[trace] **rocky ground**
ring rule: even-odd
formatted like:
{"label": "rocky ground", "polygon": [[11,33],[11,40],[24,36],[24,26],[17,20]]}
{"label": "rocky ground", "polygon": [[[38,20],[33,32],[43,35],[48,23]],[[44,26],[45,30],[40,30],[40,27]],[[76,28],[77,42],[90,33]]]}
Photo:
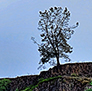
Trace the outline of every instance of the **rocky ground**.
{"label": "rocky ground", "polygon": [[[37,86],[34,89],[30,90],[23,90],[26,91],[84,91],[85,89],[85,87],[92,88],[91,84],[90,86],[89,83],[90,82],[92,81],[92,62],[85,62],[83,63],[71,63],[60,65],[59,69],[57,66],[56,66],[52,68],[51,68],[47,71],[43,71],[38,75],[34,75],[24,76],[13,78],[6,78],[11,80],[11,82],[8,86],[8,90],[6,91],[16,91],[16,88],[18,88],[18,91],[20,91],[31,85],[33,86]],[[40,83],[39,85],[38,82],[39,84],[39,79],[43,78],[45,79],[56,77],[59,76],[63,76],[56,79],[46,80],[45,81]],[[38,84],[38,86],[36,85]]]}

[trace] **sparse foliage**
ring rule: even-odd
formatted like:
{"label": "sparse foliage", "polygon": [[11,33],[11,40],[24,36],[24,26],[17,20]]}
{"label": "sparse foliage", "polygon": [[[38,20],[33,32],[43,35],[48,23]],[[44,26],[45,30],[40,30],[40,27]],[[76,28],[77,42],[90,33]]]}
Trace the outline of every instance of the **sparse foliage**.
{"label": "sparse foliage", "polygon": [[7,89],[8,84],[11,82],[9,79],[7,79],[3,78],[5,79],[0,80],[0,91],[7,91],[8,87]]}
{"label": "sparse foliage", "polygon": [[[48,10],[43,11],[45,12],[39,11],[40,17],[40,19],[38,23],[39,26],[38,29],[41,30],[42,34],[40,34],[42,43],[41,44],[40,46],[36,41],[35,41],[33,37],[32,38],[32,39],[38,46],[39,47],[38,50],[40,53],[41,59],[39,63],[39,64],[43,63],[42,64],[40,67],[44,64],[48,62],[51,63],[51,60],[54,58],[56,58],[57,62],[57,66],[61,65],[60,64],[59,60],[60,58],[64,58],[67,60],[65,61],[70,61],[70,59],[68,55],[67,54],[67,53],[71,53],[73,48],[66,42],[71,38],[71,36],[74,32],[74,30],[72,30],[78,26],[78,22],[75,24],[77,25],[69,26],[70,14],[70,13],[66,7],[65,7],[64,11],[61,7],[52,7]],[[53,63],[54,65],[54,62]]]}

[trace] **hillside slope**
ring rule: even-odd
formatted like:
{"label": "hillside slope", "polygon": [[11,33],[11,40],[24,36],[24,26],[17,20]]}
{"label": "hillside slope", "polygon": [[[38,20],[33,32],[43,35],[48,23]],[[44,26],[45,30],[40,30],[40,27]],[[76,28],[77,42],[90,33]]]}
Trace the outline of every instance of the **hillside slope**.
{"label": "hillside slope", "polygon": [[38,75],[34,75],[24,76],[13,78],[5,78],[8,79],[12,82],[9,83],[7,91],[84,91],[86,86],[87,87],[92,88],[92,86],[88,84],[92,81],[92,62],[85,62],[83,63],[71,63],[60,65],[59,69],[57,66],[56,66],[52,68],[51,68],[47,71],[43,71]]}

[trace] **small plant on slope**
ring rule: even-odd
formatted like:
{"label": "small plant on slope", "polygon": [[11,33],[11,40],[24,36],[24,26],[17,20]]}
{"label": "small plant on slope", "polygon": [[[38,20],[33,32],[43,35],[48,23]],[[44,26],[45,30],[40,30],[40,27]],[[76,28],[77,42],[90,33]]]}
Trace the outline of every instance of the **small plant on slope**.
{"label": "small plant on slope", "polygon": [[31,91],[35,88],[38,87],[39,84],[43,82],[47,82],[47,81],[59,78],[63,77],[62,76],[58,76],[56,77],[51,77],[46,79],[40,78],[38,83],[36,84],[38,85],[32,86],[32,85],[27,87],[26,89],[22,90],[23,91]]}
{"label": "small plant on slope", "polygon": [[92,89],[86,89],[88,90],[84,90],[87,91],[92,91]]}
{"label": "small plant on slope", "polygon": [[76,73],[72,73],[71,76],[75,76],[76,78],[77,74]]}
{"label": "small plant on slope", "polygon": [[11,81],[9,79],[5,79],[5,78],[1,80],[0,81],[0,91],[7,91],[7,87],[8,85]]}
{"label": "small plant on slope", "polygon": [[[86,87],[87,90],[84,91],[92,91],[92,89],[89,89]],[[92,85],[92,82],[88,83],[91,85]]]}

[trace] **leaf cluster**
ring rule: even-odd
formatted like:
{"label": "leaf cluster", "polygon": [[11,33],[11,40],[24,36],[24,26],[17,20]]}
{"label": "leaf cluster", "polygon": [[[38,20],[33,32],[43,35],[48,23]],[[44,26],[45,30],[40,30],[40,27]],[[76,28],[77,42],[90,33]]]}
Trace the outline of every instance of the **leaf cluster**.
{"label": "leaf cluster", "polygon": [[1,80],[0,81],[0,91],[7,91],[7,87],[8,85],[11,81],[9,79],[5,79],[5,78]]}

